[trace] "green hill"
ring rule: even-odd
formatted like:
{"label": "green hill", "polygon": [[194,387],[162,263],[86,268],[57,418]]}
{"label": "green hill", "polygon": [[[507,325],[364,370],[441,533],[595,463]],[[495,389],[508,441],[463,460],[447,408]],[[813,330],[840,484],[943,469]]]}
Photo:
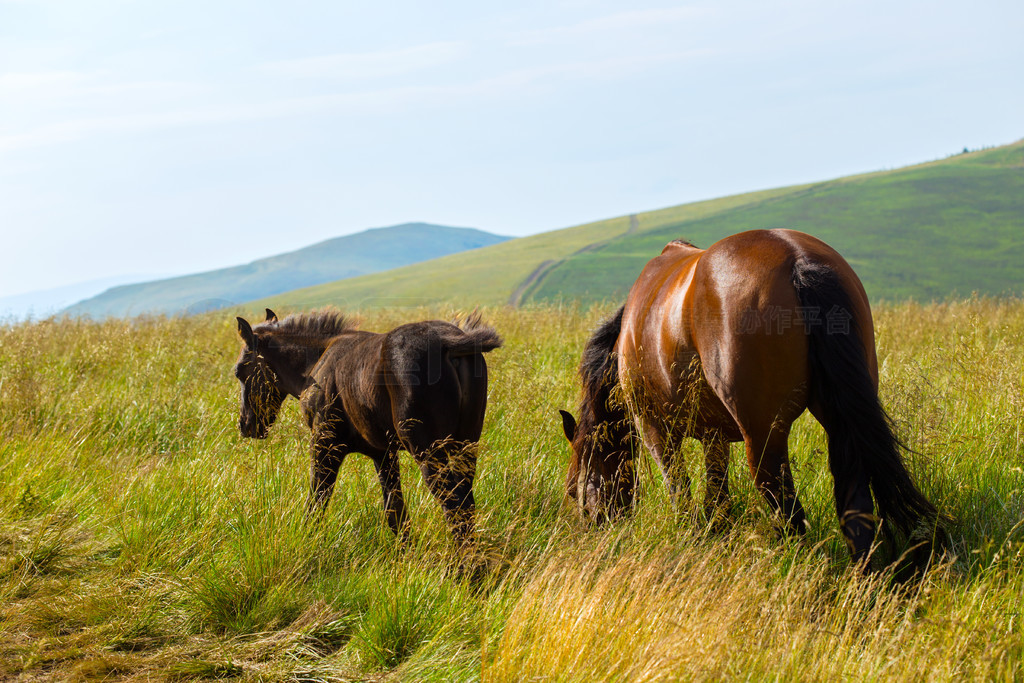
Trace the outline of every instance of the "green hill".
{"label": "green hill", "polygon": [[68,307],[62,312],[74,316],[104,317],[137,315],[143,313],[199,313],[300,288],[395,268],[404,265],[502,242],[509,238],[473,229],[457,228],[421,223],[411,223],[390,227],[373,229],[321,242],[299,250],[262,259],[243,265],[185,276],[112,288],[97,296]]}
{"label": "green hill", "polygon": [[257,303],[301,309],[328,303],[347,308],[372,308],[389,305],[424,305],[447,301],[462,306],[567,299],[586,302],[622,298],[643,265],[671,239],[685,238],[703,247],[727,235],[753,228],[788,227],[819,236],[839,250],[855,267],[872,299],[941,299],[956,294],[1021,292],[1024,287],[1024,140],[1007,146],[969,153],[910,167],[687,204],[535,235],[406,267],[289,292]]}

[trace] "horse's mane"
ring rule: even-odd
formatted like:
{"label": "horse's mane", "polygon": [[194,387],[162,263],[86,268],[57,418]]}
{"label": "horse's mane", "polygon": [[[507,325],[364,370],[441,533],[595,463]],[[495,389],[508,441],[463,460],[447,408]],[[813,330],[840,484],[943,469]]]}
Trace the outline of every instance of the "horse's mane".
{"label": "horse's mane", "polygon": [[335,309],[331,308],[325,308],[307,313],[291,314],[281,320],[269,320],[254,326],[254,332],[293,337],[319,338],[324,339],[335,337],[345,332],[356,329],[356,322]]}
{"label": "horse's mane", "polygon": [[610,417],[610,408],[608,404],[612,389],[617,384],[618,360],[614,350],[620,332],[625,305],[623,305],[611,317],[600,324],[591,336],[584,349],[579,369],[582,386],[582,393],[579,411],[579,422],[576,433],[577,438],[592,442],[595,429]]}
{"label": "horse's mane", "polygon": [[601,400],[601,394],[609,380],[616,381],[609,376],[617,369],[617,359],[614,353],[614,348],[620,332],[624,308],[623,304],[614,315],[599,325],[588,341],[584,349],[579,369],[583,390],[583,402],[592,406],[595,400]]}
{"label": "horse's mane", "polygon": [[582,468],[588,469],[597,463],[593,463],[593,453],[599,442],[605,443],[611,435],[609,429],[621,435],[621,424],[625,417],[624,410],[619,405],[611,405],[612,392],[618,381],[618,357],[614,351],[621,328],[624,304],[614,315],[599,325],[585,345],[579,369],[582,387],[578,424],[576,425],[566,483],[568,495],[580,501],[577,485],[578,476]]}

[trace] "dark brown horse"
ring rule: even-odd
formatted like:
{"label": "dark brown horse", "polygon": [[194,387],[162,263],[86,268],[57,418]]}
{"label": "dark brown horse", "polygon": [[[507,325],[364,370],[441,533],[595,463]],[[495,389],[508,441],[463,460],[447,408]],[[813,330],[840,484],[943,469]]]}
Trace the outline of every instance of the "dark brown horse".
{"label": "dark brown horse", "polygon": [[580,368],[583,388],[579,422],[562,410],[563,428],[573,450],[566,484],[568,493],[595,522],[631,507],[635,477],[633,438],[637,431],[663,473],[671,498],[688,497],[690,484],[679,448],[682,437],[697,438],[704,446],[707,480],[705,513],[714,521],[728,506],[728,443],[744,441],[749,467],[758,489],[794,532],[804,533],[806,521],[789,466],[787,443],[792,422],[808,408],[826,430],[837,514],[855,563],[867,559],[875,536],[876,508],[885,528],[922,541],[916,559],[927,557],[930,546],[927,539],[937,520],[936,510],[917,489],[901,459],[899,443],[877,395],[878,376],[872,318],[866,294],[854,271],[836,251],[812,236],[789,230],[755,230],[728,237],[703,250],[683,241],[672,242],[642,270],[623,307],[597,330],[586,346]]}
{"label": "dark brown horse", "polygon": [[503,343],[493,328],[483,325],[476,314],[458,325],[437,320],[405,324],[383,334],[357,330],[348,318],[329,310],[280,319],[267,308],[267,320],[255,326],[238,317],[238,328],[244,344],[233,372],[242,384],[240,430],[245,437],[265,438],[287,395],[298,397],[312,434],[312,473],[308,511],[322,510],[328,503],[344,456],[357,451],[373,459],[382,489],[386,519],[392,531],[404,538],[408,533],[408,520],[399,478],[398,450],[405,449],[414,457],[432,494],[438,499],[459,543],[471,539],[475,504],[472,487],[476,464],[476,447],[481,434],[486,405],[487,371],[483,353],[499,347]]}

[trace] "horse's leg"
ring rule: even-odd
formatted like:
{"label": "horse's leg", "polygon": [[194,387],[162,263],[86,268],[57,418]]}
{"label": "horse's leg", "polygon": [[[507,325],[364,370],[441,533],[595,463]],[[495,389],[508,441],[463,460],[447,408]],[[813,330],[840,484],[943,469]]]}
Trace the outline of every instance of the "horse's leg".
{"label": "horse's leg", "polygon": [[463,545],[471,544],[474,528],[475,502],[472,486],[476,468],[475,443],[466,444],[447,439],[425,446],[406,443],[407,447],[419,466],[429,490],[438,502],[458,544]]}
{"label": "horse's leg", "polygon": [[[415,358],[421,374],[394,373],[395,379],[388,387],[394,424],[402,446],[411,454],[419,466],[429,490],[438,501],[458,546],[472,546],[474,531],[475,501],[472,488],[476,470],[477,441],[480,437],[486,402],[486,368],[482,356],[458,358],[454,363],[437,349],[419,348],[410,342],[408,346],[391,349],[390,353],[397,357],[394,363],[408,362],[408,357]],[[436,377],[426,371],[432,368],[438,372]]]}
{"label": "horse's leg", "polygon": [[340,467],[347,453],[347,449],[338,442],[335,430],[327,427],[321,423],[314,427],[314,432],[311,450],[311,474],[310,493],[306,507],[307,516],[323,512],[330,500]]}
{"label": "horse's leg", "polygon": [[852,473],[849,480],[843,481],[838,478],[834,478],[834,493],[841,529],[855,564],[866,560],[870,553],[871,546],[875,538],[875,524],[874,505],[867,476],[861,467]]}
{"label": "horse's leg", "polygon": [[440,412],[444,405],[431,404],[425,399],[420,405],[411,407],[401,406],[402,410],[394,412],[403,417],[395,422],[402,445],[413,457],[420,469],[429,490],[438,502],[458,544],[467,545],[472,543],[475,502],[472,486],[476,470],[476,456],[477,444],[475,440],[460,439],[449,435],[456,432],[456,426]]}
{"label": "horse's leg", "polygon": [[728,470],[729,462],[729,443],[718,433],[701,440],[704,448],[707,482],[704,504],[706,518],[713,528],[719,525],[728,512],[729,502]]}
{"label": "horse's leg", "polygon": [[767,436],[744,434],[749,467],[758,489],[792,532],[803,534],[806,530],[806,516],[803,508],[797,497],[788,457],[788,429],[780,430],[776,428],[771,430]]}
{"label": "horse's leg", "polygon": [[381,486],[385,515],[388,525],[403,543],[408,541],[409,533],[409,522],[401,486],[398,454],[396,449],[389,449],[373,460]]}
{"label": "horse's leg", "polygon": [[[729,328],[724,317],[702,331],[704,345],[711,349],[724,338],[729,342],[730,354],[710,354],[704,361],[704,374],[710,387],[729,413],[744,438],[749,468],[758,489],[791,530],[797,533],[805,533],[806,515],[796,496],[788,455],[788,437],[791,424],[806,409],[808,380],[807,340],[802,330],[795,325],[777,325],[761,328],[759,332],[743,333],[737,328]],[[771,283],[777,303],[767,308],[746,310],[760,315],[794,310],[800,305],[787,276]],[[735,309],[747,303],[740,299],[731,304]],[[744,312],[733,310],[737,316]]]}
{"label": "horse's leg", "polygon": [[687,471],[685,457],[676,449],[666,448],[666,440],[665,436],[655,420],[640,420],[639,429],[645,446],[657,464],[663,476],[673,510],[678,517],[683,513],[685,505],[691,501],[691,482]]}

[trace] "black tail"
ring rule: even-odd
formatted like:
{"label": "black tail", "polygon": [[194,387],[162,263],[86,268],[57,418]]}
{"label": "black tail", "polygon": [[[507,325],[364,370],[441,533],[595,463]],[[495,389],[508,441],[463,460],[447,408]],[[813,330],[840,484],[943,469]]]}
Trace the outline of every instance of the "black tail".
{"label": "black tail", "polygon": [[454,322],[460,331],[444,335],[445,348],[452,357],[466,356],[489,352],[502,346],[503,340],[494,328],[483,323],[481,316],[476,310],[464,320]]}
{"label": "black tail", "polygon": [[928,524],[929,530],[939,521],[936,509],[918,490],[904,464],[900,452],[905,447],[895,435],[891,419],[882,407],[869,372],[852,303],[834,271],[826,266],[799,259],[794,267],[793,282],[805,312],[805,323],[809,337],[810,383],[810,404],[817,407],[828,434],[829,462],[835,483],[837,512],[842,519],[845,493],[839,489],[863,474],[870,484],[879,515],[884,521],[883,531],[897,530],[909,538],[918,539],[921,523]]}

